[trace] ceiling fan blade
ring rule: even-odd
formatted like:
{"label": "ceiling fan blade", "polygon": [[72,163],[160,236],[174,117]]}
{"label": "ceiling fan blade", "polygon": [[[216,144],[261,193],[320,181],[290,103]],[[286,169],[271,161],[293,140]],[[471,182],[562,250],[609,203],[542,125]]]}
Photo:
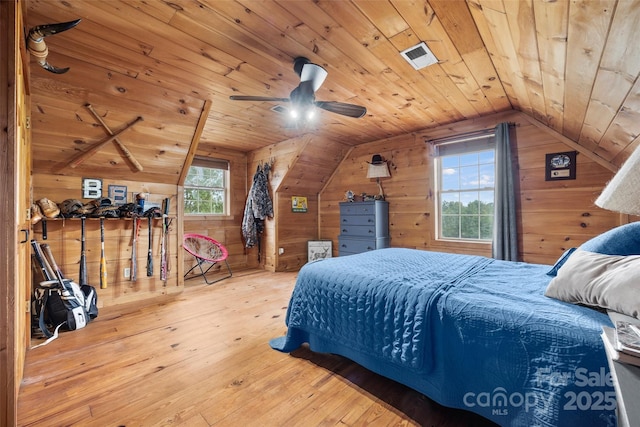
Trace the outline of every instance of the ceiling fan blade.
{"label": "ceiling fan blade", "polygon": [[313,93],[317,91],[326,79],[328,72],[322,67],[316,64],[310,63],[306,63],[302,68],[300,76],[301,82],[305,82],[309,81],[312,82]]}
{"label": "ceiling fan blade", "polygon": [[318,107],[327,111],[346,116],[354,118],[361,118],[366,114],[367,110],[365,107],[357,105],[339,102],[316,101],[315,104]]}
{"label": "ceiling fan blade", "polygon": [[290,102],[289,98],[266,97],[260,96],[249,96],[233,95],[229,97],[230,100],[245,101],[262,101],[283,102]]}

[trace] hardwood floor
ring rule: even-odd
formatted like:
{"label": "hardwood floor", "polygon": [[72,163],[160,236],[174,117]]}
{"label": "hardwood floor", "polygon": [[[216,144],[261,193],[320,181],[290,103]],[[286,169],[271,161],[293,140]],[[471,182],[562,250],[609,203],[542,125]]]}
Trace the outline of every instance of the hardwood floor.
{"label": "hardwood floor", "polygon": [[24,376],[18,402],[18,426],[195,426],[395,426],[488,426],[493,424],[471,413],[442,407],[417,392],[373,373],[342,357],[315,353],[303,347],[290,355],[271,350],[268,340],[284,334],[286,308],[296,277],[296,273],[272,273],[260,271],[246,271],[211,286],[203,286],[195,280],[189,281],[184,292],[158,303],[130,304],[102,309],[98,318],[82,330],[64,333],[48,345],[28,351]]}

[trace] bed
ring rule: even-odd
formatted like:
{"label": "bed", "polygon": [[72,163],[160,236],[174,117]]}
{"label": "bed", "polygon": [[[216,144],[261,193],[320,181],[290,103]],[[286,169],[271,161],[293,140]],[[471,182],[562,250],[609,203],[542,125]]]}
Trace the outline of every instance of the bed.
{"label": "bed", "polygon": [[409,386],[443,405],[472,411],[503,426],[615,426],[615,395],[601,338],[602,326],[612,326],[604,308],[590,301],[564,301],[546,296],[550,283],[583,270],[578,256],[595,253],[605,258],[618,254],[623,258],[640,249],[640,223],[634,227],[637,249],[629,249],[629,228],[607,233],[562,256],[554,266],[501,261],[483,257],[397,248],[382,249],[344,257],[330,258],[307,264],[300,270],[287,312],[287,334],[271,340],[271,348],[289,353],[307,342],[311,350],[342,355],[377,373]]}

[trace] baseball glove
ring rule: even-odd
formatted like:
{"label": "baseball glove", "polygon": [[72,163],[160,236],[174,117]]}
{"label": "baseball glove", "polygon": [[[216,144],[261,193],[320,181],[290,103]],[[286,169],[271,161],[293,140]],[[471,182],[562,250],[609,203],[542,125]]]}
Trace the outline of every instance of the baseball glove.
{"label": "baseball glove", "polygon": [[60,213],[60,209],[58,208],[57,204],[50,200],[51,199],[43,198],[39,200],[38,199],[37,203],[40,207],[44,216],[47,218],[53,218],[57,217]]}
{"label": "baseball glove", "polygon": [[118,218],[120,217],[120,211],[118,206],[104,206],[95,209],[91,215],[93,217]]}
{"label": "baseball glove", "polygon": [[38,204],[34,203],[31,206],[31,224],[36,224],[40,221],[42,220],[42,213],[40,208]]}
{"label": "baseball glove", "polygon": [[138,207],[139,206],[135,203],[128,203],[124,204],[119,207],[120,213],[120,217],[123,218],[131,218],[138,215],[137,211]]}
{"label": "baseball glove", "polygon": [[111,199],[107,198],[98,198],[89,202],[88,204],[92,205],[97,208],[102,207],[107,207],[112,205],[112,203]]}
{"label": "baseball glove", "polygon": [[81,216],[81,214],[79,211],[83,206],[82,201],[75,199],[66,199],[58,205],[60,209],[61,215],[65,218]]}

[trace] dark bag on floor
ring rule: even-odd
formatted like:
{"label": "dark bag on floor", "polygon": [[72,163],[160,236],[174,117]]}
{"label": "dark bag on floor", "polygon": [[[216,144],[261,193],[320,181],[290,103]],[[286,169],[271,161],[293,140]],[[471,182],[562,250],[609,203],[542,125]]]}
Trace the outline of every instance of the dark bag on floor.
{"label": "dark bag on floor", "polygon": [[34,318],[42,332],[48,338],[52,337],[58,328],[62,327],[67,330],[74,330],[84,328],[89,321],[96,317],[98,313],[97,304],[97,295],[94,288],[88,285],[81,286],[70,280],[64,279],[62,284],[57,280],[41,282],[34,291],[33,310]]}

